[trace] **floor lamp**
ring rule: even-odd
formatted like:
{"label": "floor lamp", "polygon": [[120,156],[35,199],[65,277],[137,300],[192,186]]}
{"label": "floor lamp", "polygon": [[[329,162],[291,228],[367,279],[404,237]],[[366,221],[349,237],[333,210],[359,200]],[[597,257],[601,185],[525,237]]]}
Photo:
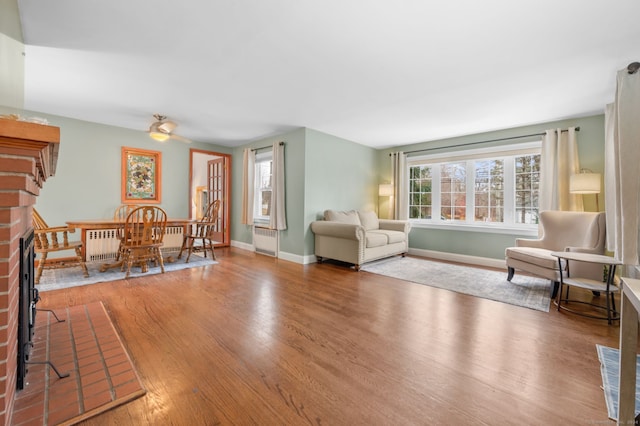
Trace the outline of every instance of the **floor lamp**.
{"label": "floor lamp", "polygon": [[[394,192],[392,184],[380,184],[379,187],[379,197],[392,197]],[[387,218],[391,220],[391,202],[389,199],[388,203],[388,207]]]}
{"label": "floor lamp", "polygon": [[596,198],[596,211],[599,212],[599,199],[598,195],[601,191],[601,176],[599,173],[595,173],[588,169],[581,169],[579,174],[570,175],[570,193],[575,194],[595,194]]}

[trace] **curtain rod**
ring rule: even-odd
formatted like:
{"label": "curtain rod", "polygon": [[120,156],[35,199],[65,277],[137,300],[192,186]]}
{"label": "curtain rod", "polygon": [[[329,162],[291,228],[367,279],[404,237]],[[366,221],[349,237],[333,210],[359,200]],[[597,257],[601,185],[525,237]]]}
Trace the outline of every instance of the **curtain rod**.
{"label": "curtain rod", "polygon": [[[539,136],[543,136],[547,133],[535,133],[537,134],[532,134],[501,138],[497,139],[487,140],[475,142],[444,146],[440,147],[427,148],[423,149],[405,152],[407,154],[443,149],[460,147],[495,142],[509,140]],[[580,132],[580,127],[576,127],[575,130]],[[560,132],[567,132],[569,129],[564,129]],[[392,152],[388,155],[391,156]]]}
{"label": "curtain rod", "polygon": [[[256,151],[269,148],[272,148],[272,145],[268,146],[267,146],[256,148],[251,149],[251,151]],[[284,141],[280,141],[279,144],[281,146],[285,145],[285,143]]]}

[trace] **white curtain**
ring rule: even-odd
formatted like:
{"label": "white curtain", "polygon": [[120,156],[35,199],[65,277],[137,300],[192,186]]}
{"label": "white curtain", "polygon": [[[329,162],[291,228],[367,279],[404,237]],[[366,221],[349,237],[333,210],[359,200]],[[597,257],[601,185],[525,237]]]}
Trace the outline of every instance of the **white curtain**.
{"label": "white curtain", "polygon": [[253,225],[254,219],[253,215],[254,207],[255,169],[255,151],[246,148],[243,152],[243,165],[242,188],[242,205],[241,224]]}
{"label": "white curtain", "polygon": [[393,213],[394,211],[393,219],[408,220],[408,183],[407,160],[407,156],[402,152],[396,152],[391,155],[392,165],[392,171],[394,194],[393,200],[394,204]]}
{"label": "white curtain", "polygon": [[639,265],[638,257],[640,209],[640,82],[640,73],[630,74],[624,69],[617,72],[617,83],[614,104],[607,106],[605,117],[605,175],[606,201],[605,208],[607,219],[607,248],[615,253],[616,259],[627,265]]}
{"label": "white curtain", "polygon": [[285,187],[285,155],[283,142],[275,142],[273,146],[272,175],[272,193],[271,197],[270,226],[271,229],[283,230],[287,229],[286,219],[285,198],[286,192]]}
{"label": "white curtain", "polygon": [[559,129],[547,130],[542,140],[540,173],[539,206],[539,211],[550,210],[584,211],[582,195],[569,193],[570,175],[579,173],[580,169],[578,157],[577,140],[575,127],[571,127],[565,133]]}

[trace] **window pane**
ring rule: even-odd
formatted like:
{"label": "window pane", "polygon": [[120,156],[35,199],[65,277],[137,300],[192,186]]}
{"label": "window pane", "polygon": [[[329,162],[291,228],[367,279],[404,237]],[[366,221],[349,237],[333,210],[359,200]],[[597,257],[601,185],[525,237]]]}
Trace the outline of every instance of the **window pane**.
{"label": "window pane", "polygon": [[485,207],[489,205],[489,196],[488,192],[476,192],[475,197],[475,206],[478,207]]}
{"label": "window pane", "polygon": [[504,174],[504,161],[501,159],[489,159],[483,160],[475,161],[474,165],[475,173],[475,203],[476,207],[474,221],[493,222],[504,222],[503,214],[499,213],[500,209],[496,209],[496,207],[502,207],[504,198],[503,190]]}
{"label": "window pane", "polygon": [[256,162],[255,166],[254,217],[262,219],[270,217],[270,208],[272,176],[272,162],[270,157],[264,157]]}
{"label": "window pane", "polygon": [[515,158],[516,166],[515,183],[516,191],[515,195],[516,213],[515,222],[525,224],[534,224],[538,223],[538,192],[539,184],[540,154],[534,154],[532,155],[519,156]]}
{"label": "window pane", "polygon": [[269,191],[261,191],[261,206],[260,204],[261,211],[261,215],[264,216],[269,216],[270,214],[271,198],[271,190],[267,190]]}
{"label": "window pane", "polygon": [[412,166],[409,171],[410,178],[409,183],[410,192],[409,195],[409,218],[416,219],[429,219],[431,216],[431,197],[432,191],[431,166]]}
{"label": "window pane", "polygon": [[464,221],[466,218],[466,162],[449,163],[441,164],[441,214],[443,219]]}

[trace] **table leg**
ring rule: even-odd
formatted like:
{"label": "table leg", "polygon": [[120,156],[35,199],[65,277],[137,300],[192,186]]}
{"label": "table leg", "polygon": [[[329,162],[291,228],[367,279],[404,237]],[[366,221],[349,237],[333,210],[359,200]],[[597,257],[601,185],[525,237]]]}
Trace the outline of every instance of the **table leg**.
{"label": "table leg", "polygon": [[620,332],[620,350],[619,354],[620,358],[619,375],[618,416],[618,425],[633,425],[635,421],[635,405],[637,344],[638,334],[638,313],[630,300],[623,290],[622,298]]}
{"label": "table leg", "polygon": [[557,292],[557,300],[556,298],[557,310],[560,311],[561,309],[560,305],[561,303],[562,296],[563,280],[563,275],[562,260],[559,256],[558,258],[559,272],[560,277],[559,284]]}

